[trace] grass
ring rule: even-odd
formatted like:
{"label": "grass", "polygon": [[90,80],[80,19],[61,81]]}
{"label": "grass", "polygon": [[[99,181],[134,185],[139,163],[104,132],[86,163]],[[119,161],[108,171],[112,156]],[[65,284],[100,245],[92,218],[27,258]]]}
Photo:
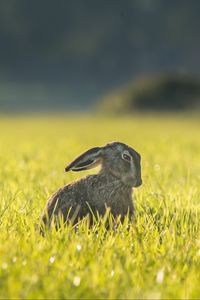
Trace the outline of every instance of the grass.
{"label": "grass", "polygon": [[[199,128],[200,122],[197,116],[136,116],[127,118],[113,119],[85,116],[39,117],[0,117],[0,298],[125,298],[161,299],[166,298],[200,298],[200,149]],[[59,232],[53,230],[43,238],[35,229],[47,199],[57,188],[73,180],[84,176],[86,172],[64,174],[64,167],[77,155],[89,147],[100,145],[113,140],[118,140],[129,144],[142,154],[143,186],[134,191],[135,219],[128,231],[125,224],[116,230],[105,231],[104,227],[97,224],[90,231],[83,220],[76,232],[69,226]],[[92,169],[90,173],[97,172]]]}

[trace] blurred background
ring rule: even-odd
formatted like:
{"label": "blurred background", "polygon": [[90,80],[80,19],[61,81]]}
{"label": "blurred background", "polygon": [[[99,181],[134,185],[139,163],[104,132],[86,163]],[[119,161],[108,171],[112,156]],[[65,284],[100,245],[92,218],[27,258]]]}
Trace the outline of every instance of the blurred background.
{"label": "blurred background", "polygon": [[199,32],[200,24],[200,1],[196,0],[185,1],[175,0],[96,0],[41,0],[28,1],[24,0],[0,0],[0,113],[67,111],[85,111],[94,109],[120,113],[132,110],[182,110],[199,108],[200,96],[200,36]]}

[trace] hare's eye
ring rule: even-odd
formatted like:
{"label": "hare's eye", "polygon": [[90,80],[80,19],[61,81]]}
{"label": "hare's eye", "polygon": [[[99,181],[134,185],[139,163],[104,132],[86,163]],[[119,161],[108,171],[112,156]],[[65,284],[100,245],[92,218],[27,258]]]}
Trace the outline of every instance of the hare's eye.
{"label": "hare's eye", "polygon": [[131,156],[125,153],[123,153],[122,156],[123,159],[129,162],[131,161]]}

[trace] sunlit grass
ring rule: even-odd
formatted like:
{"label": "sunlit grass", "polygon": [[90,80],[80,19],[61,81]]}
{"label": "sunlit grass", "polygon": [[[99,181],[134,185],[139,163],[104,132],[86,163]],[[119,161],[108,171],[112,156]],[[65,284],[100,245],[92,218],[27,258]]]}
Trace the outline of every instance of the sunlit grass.
{"label": "sunlit grass", "polygon": [[[93,116],[31,117],[5,117],[0,119],[0,298],[152,298],[200,298],[200,150],[199,117],[165,116],[136,116],[127,118],[111,119]],[[90,147],[103,144],[115,139],[129,144],[142,154],[143,186],[134,191],[135,215],[133,223],[128,230],[125,224],[113,230],[107,230],[98,222],[89,230],[85,219],[75,231],[70,225],[57,232],[53,230],[42,237],[35,228],[49,195],[59,187],[86,174],[86,172],[74,173],[64,173],[64,168],[76,155]],[[91,169],[90,173],[97,172]]]}

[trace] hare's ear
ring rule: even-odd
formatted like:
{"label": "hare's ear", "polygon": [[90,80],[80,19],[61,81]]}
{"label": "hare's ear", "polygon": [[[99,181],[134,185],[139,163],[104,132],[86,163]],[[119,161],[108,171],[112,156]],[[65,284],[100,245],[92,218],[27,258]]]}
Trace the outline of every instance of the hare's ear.
{"label": "hare's ear", "polygon": [[88,150],[79,156],[66,167],[65,170],[66,172],[71,171],[69,170],[76,171],[87,170],[92,168],[96,166],[101,163],[101,158],[102,148],[100,147],[95,147]]}

